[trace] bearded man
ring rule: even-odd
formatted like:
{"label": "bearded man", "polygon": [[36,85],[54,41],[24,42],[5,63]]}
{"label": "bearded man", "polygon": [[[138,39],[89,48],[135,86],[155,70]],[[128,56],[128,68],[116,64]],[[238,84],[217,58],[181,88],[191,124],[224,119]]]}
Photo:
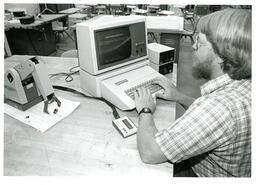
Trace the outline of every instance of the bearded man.
{"label": "bearded man", "polygon": [[187,108],[186,112],[166,129],[158,130],[155,125],[153,116],[156,106],[150,93],[150,91],[144,88],[137,89],[135,93],[135,99],[136,109],[139,114],[139,120],[137,136],[137,144],[140,155],[143,162],[153,164],[162,163],[168,161],[174,164],[186,160],[190,162],[191,169],[195,176],[204,177],[251,177],[251,39],[251,11],[242,9],[226,9],[205,16],[200,19],[197,25],[198,34],[195,42],[193,46],[195,59],[193,66],[193,76],[198,79],[202,78],[208,80],[200,88],[201,92],[201,96],[196,99],[187,96],[181,92],[169,81],[161,78],[156,80],[155,83],[163,87],[164,92],[155,96],[170,101],[175,101]]}

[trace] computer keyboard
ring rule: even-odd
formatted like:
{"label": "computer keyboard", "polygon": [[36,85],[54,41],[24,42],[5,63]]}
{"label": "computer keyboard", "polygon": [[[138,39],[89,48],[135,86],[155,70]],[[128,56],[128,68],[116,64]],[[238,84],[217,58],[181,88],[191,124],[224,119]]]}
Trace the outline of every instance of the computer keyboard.
{"label": "computer keyboard", "polygon": [[102,97],[114,104],[117,107],[122,110],[131,110],[135,108],[134,93],[138,88],[143,86],[144,87],[149,88],[153,97],[158,92],[164,92],[164,89],[160,86],[156,84],[153,84],[157,77],[158,78],[167,78],[149,66],[147,65],[143,65],[143,66],[135,68],[126,72],[112,77],[102,81],[101,84],[101,93]]}
{"label": "computer keyboard", "polygon": [[134,93],[136,90],[137,89],[141,87],[144,87],[149,89],[151,93],[152,94],[153,94],[163,89],[160,85],[156,84],[153,84],[154,80],[154,79],[147,81],[137,85],[133,87],[126,90],[125,91],[126,94],[134,100],[134,98],[135,100]]}

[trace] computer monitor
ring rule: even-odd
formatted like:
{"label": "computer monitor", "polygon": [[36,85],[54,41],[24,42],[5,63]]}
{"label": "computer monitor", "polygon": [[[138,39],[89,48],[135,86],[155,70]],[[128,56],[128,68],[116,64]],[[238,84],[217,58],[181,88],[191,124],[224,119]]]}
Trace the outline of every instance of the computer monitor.
{"label": "computer monitor", "polygon": [[78,52],[80,67],[80,76],[81,88],[94,97],[102,97],[110,102],[121,110],[130,110],[135,108],[135,103],[133,97],[133,90],[136,88],[147,85],[151,86],[153,79],[163,76],[149,66],[147,47],[146,20],[144,17],[138,16],[113,16],[108,15],[104,16],[100,16],[76,25],[77,37]]}
{"label": "computer monitor", "polygon": [[134,16],[114,16],[106,15],[104,16],[99,16],[91,20],[85,21],[76,25],[78,51],[80,68],[86,72],[92,75],[98,75],[102,73],[108,72],[113,70],[130,64],[135,63],[147,58],[147,44],[146,33],[145,18]]}

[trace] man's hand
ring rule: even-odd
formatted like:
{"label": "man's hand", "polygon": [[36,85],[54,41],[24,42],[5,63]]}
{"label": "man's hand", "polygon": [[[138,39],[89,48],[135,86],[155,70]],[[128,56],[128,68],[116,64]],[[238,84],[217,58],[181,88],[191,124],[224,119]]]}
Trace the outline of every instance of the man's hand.
{"label": "man's hand", "polygon": [[179,94],[180,96],[181,92],[179,92],[174,84],[172,84],[172,82],[165,78],[156,78],[153,83],[156,84],[160,85],[164,90],[164,92],[162,93],[156,93],[156,97],[158,97],[166,100],[175,101],[179,100]]}
{"label": "man's hand", "polygon": [[139,112],[145,107],[147,107],[151,109],[151,110],[153,114],[156,108],[156,105],[152,97],[152,95],[149,89],[147,89],[144,87],[141,88],[138,88],[135,92],[134,94],[135,98],[135,104],[137,112]]}

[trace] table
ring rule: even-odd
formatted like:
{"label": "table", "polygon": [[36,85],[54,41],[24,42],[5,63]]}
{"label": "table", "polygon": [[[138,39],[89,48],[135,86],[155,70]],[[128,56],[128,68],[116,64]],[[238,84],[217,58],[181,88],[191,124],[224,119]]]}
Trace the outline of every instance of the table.
{"label": "table", "polygon": [[143,9],[135,9],[131,11],[133,12],[131,13],[134,13],[138,15],[144,15],[148,13],[148,11]]}
{"label": "table", "polygon": [[88,5],[78,5],[75,7],[81,9],[79,10],[84,10],[90,8],[90,6]]}
{"label": "table", "polygon": [[64,19],[68,16],[64,14],[44,14],[40,16],[42,17],[40,18],[35,18],[35,22],[30,24],[21,24],[18,19],[9,21],[5,21],[4,25],[5,27],[5,31],[8,31],[10,29],[37,29],[41,26],[47,25],[47,24],[60,19]]}
{"label": "table", "polygon": [[147,9],[149,12],[150,13],[156,13],[160,8],[160,6],[158,5],[149,5],[148,4]]}
{"label": "table", "polygon": [[[137,176],[151,178],[171,178],[173,174],[173,165],[167,162],[162,164],[154,165],[145,164],[140,159],[136,144],[136,135],[123,139],[112,124],[113,117],[111,109],[105,104],[97,100],[89,99],[63,91],[55,90],[55,95],[71,100],[81,102],[80,106],[69,116],[52,127],[43,134],[5,114],[4,117],[4,175],[72,175],[97,176],[101,178],[101,175],[127,176]],[[156,124],[159,129],[167,127],[175,118],[175,107],[176,103],[157,100],[157,108],[154,116]],[[56,73],[65,71],[78,64],[78,59],[73,58],[45,57],[40,56],[39,59],[47,64],[48,73]],[[74,75],[74,80],[69,83],[65,82],[64,77],[59,76],[51,79],[52,84],[65,86],[80,90],[79,79],[79,75]],[[5,70],[26,59],[30,56],[21,56],[13,55],[12,57],[5,59]],[[136,111],[127,111],[125,112],[118,110],[119,114],[122,116],[126,115],[137,124],[138,118]]]}
{"label": "table", "polygon": [[182,17],[177,16],[173,15],[174,16],[146,16],[147,24],[147,28],[148,32],[159,33],[160,35],[160,43],[164,45],[171,46],[169,47],[175,48],[176,52],[175,59],[175,63],[178,63],[179,59],[180,45],[181,36],[183,32],[184,28],[184,18]]}
{"label": "table", "polygon": [[69,15],[69,21],[71,19],[72,20],[76,20],[74,21],[81,20],[87,20],[85,19],[89,16],[86,14],[78,13],[74,13],[76,14]]}
{"label": "table", "polygon": [[158,12],[156,12],[160,15],[167,15],[168,16],[173,15],[176,13],[172,11],[163,10]]}
{"label": "table", "polygon": [[[159,33],[160,35],[160,43],[171,47],[176,49],[175,63],[178,63],[179,59],[180,43],[181,36],[183,32],[184,28],[184,19],[183,17],[172,15],[174,16],[144,16],[146,20],[146,23],[147,31],[153,33]],[[140,16],[138,15],[132,15],[135,16]]]}
{"label": "table", "polygon": [[147,31],[150,32],[169,33],[182,33],[184,29],[184,18],[182,17],[177,16],[173,15],[175,16],[144,16],[146,20]]}
{"label": "table", "polygon": [[41,55],[46,56],[51,54],[56,51],[56,41],[54,33],[52,29],[52,22],[58,20],[64,20],[68,19],[66,14],[50,14],[48,15],[42,15],[41,18],[37,18],[34,23],[28,24],[26,25],[20,24],[19,20],[5,21],[5,34],[9,44],[10,48],[12,54],[29,55]]}
{"label": "table", "polygon": [[64,10],[58,12],[61,14],[70,14],[68,15],[73,14],[80,11],[82,9],[78,8],[71,8]]}

